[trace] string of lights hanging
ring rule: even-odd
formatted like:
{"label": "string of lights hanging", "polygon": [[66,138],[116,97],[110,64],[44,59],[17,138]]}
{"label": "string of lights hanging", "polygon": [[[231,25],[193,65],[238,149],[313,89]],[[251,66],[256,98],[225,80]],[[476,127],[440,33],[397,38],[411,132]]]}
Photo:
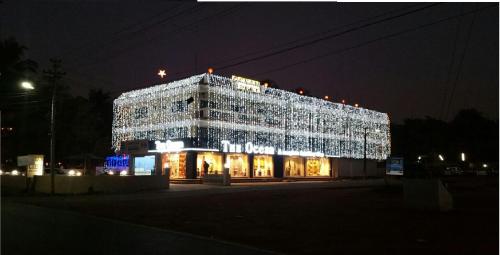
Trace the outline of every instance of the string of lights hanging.
{"label": "string of lights hanging", "polygon": [[196,140],[198,147],[221,150],[221,141],[229,141],[235,144],[244,144],[248,142],[261,146],[270,146],[281,152],[305,152],[332,157],[363,158],[365,142],[367,159],[385,159],[390,153],[390,122],[388,114],[362,108],[301,95],[291,92],[262,86],[259,82],[235,76],[229,78],[207,73],[160,85],[124,93],[114,101],[113,136],[113,149],[118,150],[122,141],[139,140],[158,140],[191,139]]}

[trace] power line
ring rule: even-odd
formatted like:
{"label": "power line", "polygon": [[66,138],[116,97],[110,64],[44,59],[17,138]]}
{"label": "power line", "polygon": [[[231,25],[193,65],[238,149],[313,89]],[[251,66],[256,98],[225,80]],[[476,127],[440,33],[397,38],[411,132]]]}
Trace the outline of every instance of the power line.
{"label": "power line", "polygon": [[[171,8],[165,9],[149,17],[148,17],[146,21],[135,22],[119,30],[108,37],[109,38],[113,40],[114,37],[119,36],[124,33],[125,33],[133,28],[149,22],[149,19],[153,18],[173,12],[181,6],[181,4],[180,4]],[[88,40],[87,42],[80,45],[80,47],[75,47],[77,48],[70,49],[61,54],[63,56],[69,57],[75,55],[79,51],[89,47],[96,47],[100,44],[94,40]]]}
{"label": "power line", "polygon": [[[201,4],[202,5],[199,4],[184,10],[173,15],[160,20],[146,26],[138,30],[134,31],[129,34],[127,34],[128,38],[144,32],[158,25],[163,24],[168,21],[170,21],[182,15],[189,15],[201,9],[201,7],[205,7],[205,5]],[[100,47],[103,48],[111,44],[120,40],[122,40],[123,39],[119,37],[111,39],[109,42],[107,42]],[[74,62],[74,65],[78,65],[81,64],[81,60],[80,62],[76,61],[78,62]]]}
{"label": "power line", "polygon": [[435,3],[422,7],[396,15],[381,19],[380,20],[361,25],[336,33],[305,42],[300,44],[270,53],[255,57],[247,60],[243,60],[235,63],[226,65],[221,67],[216,67],[216,70],[222,70],[227,68],[249,63],[266,58],[278,55],[294,50],[314,44],[337,37],[342,35],[362,29],[385,22],[399,18],[418,12],[434,7],[442,3]]}
{"label": "power line", "polygon": [[[217,62],[216,62],[211,65],[217,65],[233,61],[234,60],[243,58],[261,53],[266,52],[302,41],[308,39],[317,37],[321,35],[327,34],[337,30],[345,27],[349,27],[360,23],[365,22],[397,12],[415,7],[422,4],[415,4],[413,5],[399,8],[382,13],[363,19],[354,22],[333,27],[323,31],[312,34],[286,42],[280,44],[272,47],[251,52],[241,55],[233,57]],[[187,69],[173,73],[173,75],[184,75],[188,73]]]}
{"label": "power line", "polygon": [[342,28],[352,26],[360,23],[365,22],[397,12],[408,9],[409,9],[422,4],[418,3],[420,4],[416,4],[399,8],[382,13],[363,19],[354,22],[333,27],[323,31],[312,34],[286,42],[274,46],[266,49],[262,49],[237,56],[233,57],[214,63],[212,65],[216,65],[229,62],[235,60],[250,56],[269,51],[274,49],[279,48],[299,42],[308,39],[320,36],[337,30]]}
{"label": "power line", "polygon": [[451,16],[432,22],[428,23],[412,28],[393,33],[367,41],[348,47],[332,51],[303,60],[293,63],[276,68],[266,71],[253,74],[251,76],[256,76],[283,70],[291,67],[310,62],[319,59],[347,51],[364,46],[383,40],[395,37],[400,35],[418,30],[427,27],[450,20],[455,18],[464,16],[484,10],[484,9],[496,6],[497,5],[490,5],[485,7],[462,13],[462,14]]}
{"label": "power line", "polygon": [[[166,32],[167,33],[179,33],[188,28],[198,24],[206,21],[215,17],[226,16],[235,12],[236,10],[241,8],[243,4],[238,4],[223,10],[219,12],[195,21],[186,25],[182,26],[170,31]],[[145,43],[151,42],[152,38],[148,41],[144,42],[140,42],[120,50],[114,54],[106,58],[102,58],[90,63],[83,66],[84,67],[93,66],[93,65],[102,63],[110,60],[119,56],[124,52],[126,52],[131,49],[139,46]]]}
{"label": "power line", "polygon": [[[453,68],[455,64],[455,58],[458,41],[462,20],[461,16],[458,20],[457,28],[456,29],[455,36],[450,64],[448,70],[444,88],[443,100],[441,100],[441,106],[439,114],[439,119],[441,119],[445,109],[445,103],[448,98],[448,87],[451,80],[451,79]],[[463,12],[463,4],[462,4],[460,10],[461,15]]]}
{"label": "power line", "polygon": [[444,117],[446,120],[449,114],[454,95],[462,69],[462,65],[465,58],[466,53],[471,36],[472,32],[472,28],[473,26],[478,13],[476,12],[473,17],[470,25],[465,43],[464,49],[459,62],[458,68],[452,88],[450,98],[449,97],[448,103]]}

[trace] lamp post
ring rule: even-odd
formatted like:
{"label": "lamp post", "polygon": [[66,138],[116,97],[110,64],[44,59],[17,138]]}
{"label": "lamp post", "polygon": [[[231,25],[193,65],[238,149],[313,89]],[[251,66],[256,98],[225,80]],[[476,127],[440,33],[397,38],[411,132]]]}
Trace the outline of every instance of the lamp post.
{"label": "lamp post", "polygon": [[50,158],[51,180],[51,194],[53,195],[55,192],[54,180],[55,176],[55,165],[54,167],[55,155],[54,157],[55,151],[55,109],[57,88],[57,84],[58,80],[62,78],[66,73],[61,71],[60,72],[61,63],[61,59],[49,59],[52,64],[52,69],[43,71],[49,81],[51,82],[53,86],[51,104],[51,116],[50,139]]}
{"label": "lamp post", "polygon": [[[2,168],[2,159],[1,154],[2,156],[2,149],[1,151],[2,145],[2,137],[1,132],[2,134],[1,125],[1,121],[2,113],[0,108],[0,171]],[[27,81],[22,81],[20,85],[24,90],[33,90],[34,88],[33,84],[31,82]]]}
{"label": "lamp post", "polygon": [[367,161],[367,143],[367,127],[364,127],[364,148],[363,165],[363,170],[365,180],[367,176],[367,171],[366,167]]}

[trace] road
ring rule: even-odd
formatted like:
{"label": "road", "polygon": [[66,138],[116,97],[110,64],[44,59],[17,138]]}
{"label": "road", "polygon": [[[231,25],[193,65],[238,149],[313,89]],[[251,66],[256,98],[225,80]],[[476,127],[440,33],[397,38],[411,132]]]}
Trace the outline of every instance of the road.
{"label": "road", "polygon": [[131,254],[271,254],[273,253],[254,248],[193,235],[112,220],[85,215],[77,213],[14,203],[3,203],[1,211],[1,240],[1,254],[5,255],[40,254],[72,254],[118,254],[122,255]]}

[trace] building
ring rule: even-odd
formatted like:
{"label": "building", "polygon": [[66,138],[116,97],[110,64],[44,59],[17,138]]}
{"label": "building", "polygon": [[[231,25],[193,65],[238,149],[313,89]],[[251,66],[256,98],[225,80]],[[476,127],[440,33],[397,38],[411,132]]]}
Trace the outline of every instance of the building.
{"label": "building", "polygon": [[301,95],[287,91],[267,87],[257,81],[235,76],[229,78],[207,73],[164,84],[123,93],[114,101],[113,136],[113,147],[117,152],[130,154],[130,172],[135,175],[162,174],[169,167],[172,179],[195,179],[203,175],[205,170],[210,174],[220,174],[224,167],[229,167],[232,178],[294,178],[351,176],[367,174],[376,175],[373,171],[369,173],[363,172],[363,162],[372,170],[376,160],[384,160],[390,155],[390,122],[387,114],[366,109]]}

